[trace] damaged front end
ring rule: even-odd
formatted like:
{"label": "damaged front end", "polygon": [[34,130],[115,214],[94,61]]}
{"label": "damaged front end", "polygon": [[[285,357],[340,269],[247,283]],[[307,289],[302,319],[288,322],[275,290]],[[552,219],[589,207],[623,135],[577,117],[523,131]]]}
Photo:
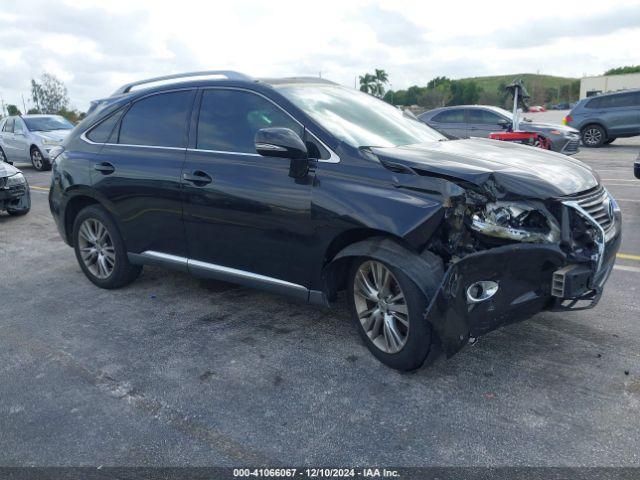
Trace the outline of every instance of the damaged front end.
{"label": "damaged front end", "polygon": [[[404,172],[412,174],[398,178],[396,186],[417,191],[424,185],[425,191],[441,194],[444,212],[441,224],[425,244],[424,250],[437,254],[446,263],[444,277],[425,314],[437,334],[444,352],[450,356],[478,337],[498,327],[528,318],[543,310],[573,310],[595,307],[601,295],[603,287],[612,269],[621,241],[621,213],[615,201],[603,187],[597,184],[581,193],[566,195],[550,195],[539,185],[528,183],[525,188],[516,188],[515,176],[488,174],[479,183],[425,170],[415,164]],[[436,180],[440,187],[432,188]]]}
{"label": "damaged front end", "polygon": [[483,192],[477,187],[466,191],[462,197],[450,199],[451,205],[440,231],[427,248],[448,259],[448,267],[441,285],[431,302],[426,317],[437,333],[445,353],[450,356],[477,337],[503,325],[526,319],[543,310],[570,310],[591,308],[597,304],[604,285],[612,269],[621,240],[621,214],[612,197],[600,186],[585,194],[544,200],[515,198],[494,184]]}

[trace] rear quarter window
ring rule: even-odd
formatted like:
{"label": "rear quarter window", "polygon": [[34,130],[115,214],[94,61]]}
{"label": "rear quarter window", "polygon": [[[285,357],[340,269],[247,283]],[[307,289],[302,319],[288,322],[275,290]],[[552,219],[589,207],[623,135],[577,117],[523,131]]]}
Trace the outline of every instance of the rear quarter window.
{"label": "rear quarter window", "polygon": [[192,99],[193,91],[189,90],[184,90],[151,95],[135,102],[123,117],[120,129],[118,143],[123,144],[168,147],[186,147],[187,140],[186,138],[187,118]]}
{"label": "rear quarter window", "polygon": [[109,143],[115,141],[112,137],[116,126],[122,115],[124,110],[120,110],[107,118],[91,129],[86,135],[89,140],[98,143]]}

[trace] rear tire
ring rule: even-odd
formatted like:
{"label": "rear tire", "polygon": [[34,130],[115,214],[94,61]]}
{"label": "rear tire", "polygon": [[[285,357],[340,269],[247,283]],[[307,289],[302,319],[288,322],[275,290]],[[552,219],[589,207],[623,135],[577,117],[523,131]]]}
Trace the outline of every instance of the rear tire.
{"label": "rear tire", "polygon": [[594,124],[590,124],[592,125],[588,125],[582,129],[581,134],[582,143],[585,147],[592,148],[596,148],[601,146],[607,141],[607,137],[606,132],[602,126]]}
{"label": "rear tire", "polygon": [[79,264],[84,273],[90,281],[99,287],[107,289],[113,289],[122,287],[134,281],[140,274],[142,267],[130,263],[127,257],[127,252],[124,242],[114,221],[103,207],[96,205],[92,205],[81,210],[74,221],[73,232],[74,250]]}
{"label": "rear tire", "polygon": [[[367,257],[359,257],[354,262],[349,273],[348,296],[352,320],[366,346],[377,359],[386,365],[400,371],[409,371],[421,368],[430,350],[432,341],[431,325],[425,320],[424,316],[429,300],[414,282],[400,269],[379,260]],[[378,268],[384,269],[390,276],[386,288],[380,285],[385,280],[374,280],[374,271]],[[392,301],[400,295],[404,300]],[[362,274],[366,276],[367,282],[363,282]]]}

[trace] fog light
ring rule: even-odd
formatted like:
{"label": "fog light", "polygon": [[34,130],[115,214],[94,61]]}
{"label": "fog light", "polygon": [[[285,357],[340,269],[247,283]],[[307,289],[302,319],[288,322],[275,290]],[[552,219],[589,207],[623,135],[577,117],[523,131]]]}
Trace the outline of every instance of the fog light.
{"label": "fog light", "polygon": [[479,281],[474,283],[467,288],[467,299],[468,303],[479,303],[487,300],[494,296],[497,292],[499,287],[498,283],[491,281]]}

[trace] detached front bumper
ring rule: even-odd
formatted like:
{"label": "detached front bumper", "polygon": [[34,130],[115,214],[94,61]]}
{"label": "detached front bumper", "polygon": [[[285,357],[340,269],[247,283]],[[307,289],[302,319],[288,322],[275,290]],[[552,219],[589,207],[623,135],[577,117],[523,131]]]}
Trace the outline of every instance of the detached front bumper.
{"label": "detached front bumper", "polygon": [[[426,319],[430,322],[438,336],[443,350],[449,358],[473,339],[501,326],[526,319],[543,310],[569,310],[591,308],[597,304],[606,281],[612,269],[621,242],[620,219],[617,218],[614,232],[607,239],[601,261],[578,265],[587,267],[589,273],[582,287],[572,287],[569,298],[559,298],[552,295],[554,273],[573,263],[568,256],[558,245],[534,244],[522,244],[508,245],[472,254],[451,265],[445,274],[444,278],[426,313]],[[469,289],[479,282],[495,282],[498,288],[493,295],[479,302],[469,297]]]}

